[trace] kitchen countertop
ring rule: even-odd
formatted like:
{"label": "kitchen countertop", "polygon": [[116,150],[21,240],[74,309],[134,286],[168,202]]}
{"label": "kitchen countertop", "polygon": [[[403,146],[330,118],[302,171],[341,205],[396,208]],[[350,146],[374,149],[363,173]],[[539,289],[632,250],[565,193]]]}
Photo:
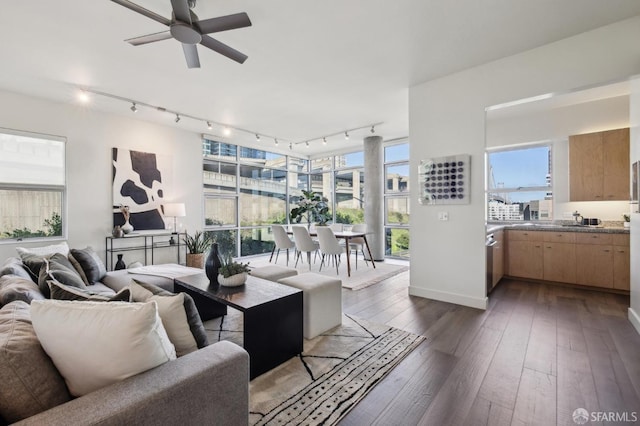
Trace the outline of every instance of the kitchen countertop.
{"label": "kitchen countertop", "polygon": [[621,226],[583,226],[555,224],[524,223],[520,224],[495,224],[489,223],[486,227],[486,232],[489,233],[495,232],[501,230],[524,230],[550,232],[556,232],[560,231],[565,232],[596,233],[623,234],[629,234],[629,228],[625,228]]}

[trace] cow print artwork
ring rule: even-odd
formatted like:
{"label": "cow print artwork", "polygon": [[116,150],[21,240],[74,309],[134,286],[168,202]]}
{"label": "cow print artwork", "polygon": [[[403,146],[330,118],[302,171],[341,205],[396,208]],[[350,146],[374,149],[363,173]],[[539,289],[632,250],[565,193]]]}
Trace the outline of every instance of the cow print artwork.
{"label": "cow print artwork", "polygon": [[123,225],[125,221],[120,209],[121,205],[129,206],[130,216],[130,222],[135,231],[146,230],[163,230],[166,226],[161,213],[161,205],[165,203],[166,191],[171,170],[171,165],[168,157],[160,156],[155,154],[118,148],[112,148],[113,194],[113,226]]}
{"label": "cow print artwork", "polygon": [[419,201],[422,204],[468,204],[470,201],[470,155],[458,155],[431,159],[421,161],[419,167],[420,196]]}

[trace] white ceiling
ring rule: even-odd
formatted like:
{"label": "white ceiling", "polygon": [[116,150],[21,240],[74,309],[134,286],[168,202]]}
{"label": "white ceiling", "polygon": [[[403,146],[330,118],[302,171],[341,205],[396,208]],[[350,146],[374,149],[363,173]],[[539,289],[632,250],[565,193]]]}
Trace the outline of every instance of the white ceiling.
{"label": "white ceiling", "polygon": [[[108,0],[22,0],[3,3],[0,15],[0,88],[63,102],[75,102],[76,87],[85,87],[269,135],[285,141],[299,142],[381,121],[385,123],[375,128],[386,140],[408,136],[408,87],[640,14],[640,0],[346,0],[199,0],[195,10],[201,19],[246,11],[254,26],[217,34],[215,38],[250,56],[243,66],[199,45],[201,69],[187,69],[180,44],[173,39],[133,48],[122,40],[167,29],[160,24]],[[325,147],[318,139],[306,150],[303,143],[293,148],[301,154],[316,155],[322,151],[360,146],[369,129],[353,133],[347,143],[342,136],[331,137]],[[186,119],[174,124],[174,116],[140,108],[139,118],[218,136],[221,129],[207,130],[204,123]],[[94,98],[92,108],[131,116],[128,103]],[[170,0],[134,0],[142,6],[170,18]],[[229,140],[255,142],[253,135],[236,132]],[[266,149],[275,150],[272,140],[262,136],[261,142]]]}

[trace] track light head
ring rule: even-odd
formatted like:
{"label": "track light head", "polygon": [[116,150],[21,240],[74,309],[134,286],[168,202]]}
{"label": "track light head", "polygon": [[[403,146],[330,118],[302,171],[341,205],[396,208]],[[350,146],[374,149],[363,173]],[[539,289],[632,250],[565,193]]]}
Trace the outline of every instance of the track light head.
{"label": "track light head", "polygon": [[135,102],[133,102],[131,108],[130,108],[132,112],[136,113],[137,111],[138,110]]}
{"label": "track light head", "polygon": [[289,145],[289,149],[292,150],[293,149],[293,145],[290,141]]}
{"label": "track light head", "polygon": [[346,130],[344,134],[345,136],[345,140],[349,140],[349,135],[347,131]]}
{"label": "track light head", "polygon": [[260,135],[258,134],[255,135],[257,141],[260,141]]}
{"label": "track light head", "polygon": [[326,145],[327,143],[326,137],[323,137],[323,145]]}
{"label": "track light head", "polygon": [[209,121],[206,122],[208,130],[211,130],[213,126],[211,122]]}
{"label": "track light head", "polygon": [[80,90],[77,95],[78,99],[81,103],[88,103],[90,99],[89,93],[85,90]]}
{"label": "track light head", "polygon": [[230,136],[231,132],[231,129],[227,126],[226,125],[223,131],[225,137],[226,136]]}
{"label": "track light head", "polygon": [[373,134],[374,132],[375,134],[375,125],[372,125],[371,128],[370,132]]}
{"label": "track light head", "polygon": [[181,119],[180,115],[178,114],[176,114],[175,122],[178,123]]}
{"label": "track light head", "polygon": [[274,138],[274,142],[277,147],[279,143],[277,138]]}
{"label": "track light head", "polygon": [[309,145],[309,141],[307,141],[305,142],[306,148],[309,148],[310,144]]}

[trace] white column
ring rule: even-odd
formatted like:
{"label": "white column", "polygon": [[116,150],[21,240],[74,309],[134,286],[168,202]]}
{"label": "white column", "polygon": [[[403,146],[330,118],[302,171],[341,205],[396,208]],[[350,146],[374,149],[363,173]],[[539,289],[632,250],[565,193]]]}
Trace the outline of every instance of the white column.
{"label": "white column", "polygon": [[[383,140],[381,136],[369,136],[364,139],[364,178],[365,222],[367,225],[367,238],[373,259],[377,261],[383,261],[385,253],[384,210],[384,161]],[[369,257],[367,252],[366,257]]]}

